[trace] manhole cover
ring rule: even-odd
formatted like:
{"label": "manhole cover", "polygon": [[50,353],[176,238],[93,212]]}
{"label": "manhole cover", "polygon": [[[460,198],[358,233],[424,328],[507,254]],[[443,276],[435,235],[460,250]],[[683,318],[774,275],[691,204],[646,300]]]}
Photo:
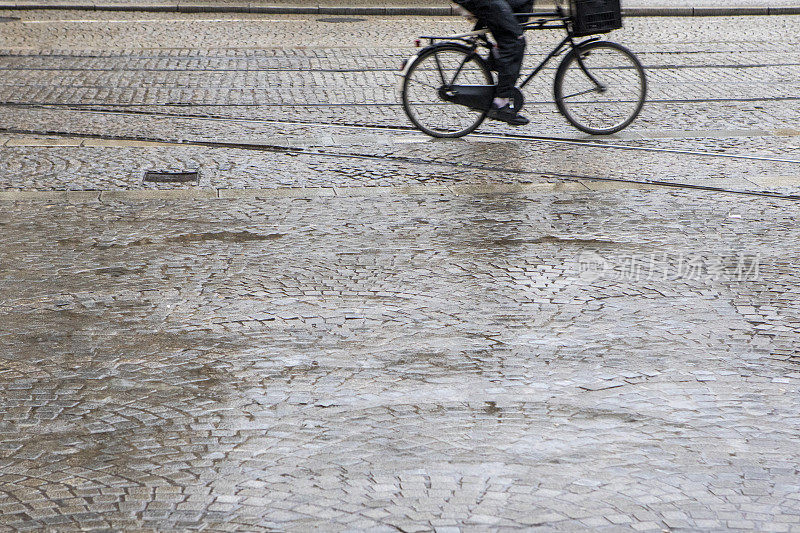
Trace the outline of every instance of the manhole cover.
{"label": "manhole cover", "polygon": [[164,171],[146,171],[144,177],[144,182],[157,183],[176,183],[199,182],[199,171],[176,172]]}
{"label": "manhole cover", "polygon": [[330,18],[323,18],[317,19],[319,22],[334,23],[349,23],[362,22],[367,19],[358,18],[336,17],[332,17]]}
{"label": "manhole cover", "polygon": [[0,17],[0,23],[9,22],[19,21],[20,19],[17,17]]}

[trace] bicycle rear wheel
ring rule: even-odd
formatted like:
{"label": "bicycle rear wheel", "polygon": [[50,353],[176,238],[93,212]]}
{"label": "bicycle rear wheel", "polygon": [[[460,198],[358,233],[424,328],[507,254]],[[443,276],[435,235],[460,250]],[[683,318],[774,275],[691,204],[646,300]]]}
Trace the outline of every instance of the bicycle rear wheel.
{"label": "bicycle rear wheel", "polygon": [[558,68],[554,82],[554,97],[559,110],[572,125],[583,132],[598,135],[615,133],[627,127],[639,114],[645,101],[647,86],[644,70],[636,56],[626,48],[615,43],[603,41],[594,41],[578,47],[567,55]]}
{"label": "bicycle rear wheel", "polygon": [[[493,78],[483,59],[471,49],[455,43],[447,43],[434,46],[424,51],[415,59],[405,75],[402,87],[402,100],[404,109],[411,122],[422,131],[431,136],[452,138],[464,136],[473,131],[483,122],[488,106],[478,105],[473,107],[448,100],[453,98],[450,88],[456,86],[463,89],[493,86]],[[482,99],[479,94],[475,100]]]}

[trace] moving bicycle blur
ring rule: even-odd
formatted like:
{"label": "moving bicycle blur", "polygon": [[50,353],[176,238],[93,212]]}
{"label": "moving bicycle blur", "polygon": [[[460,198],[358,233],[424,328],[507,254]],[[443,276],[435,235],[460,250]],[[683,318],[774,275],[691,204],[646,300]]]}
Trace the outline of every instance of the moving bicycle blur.
{"label": "moving bicycle blur", "polygon": [[[623,27],[619,0],[570,0],[566,6],[557,0],[553,11],[515,13],[506,0],[462,0],[482,14],[472,31],[448,36],[422,35],[419,40],[427,40],[430,44],[404,63],[401,97],[406,114],[417,128],[433,137],[461,137],[475,130],[488,117],[519,126],[528,123],[519,113],[525,101],[522,90],[554,58],[563,56],[556,71],[553,86],[553,97],[560,113],[578,130],[594,135],[607,135],[624,129],[637,117],[645,101],[647,85],[644,69],[635,54],[621,45],[602,39],[601,35]],[[522,31],[559,29],[567,34],[533,71],[516,87],[519,70],[516,55],[524,55],[524,39],[516,38],[513,45],[505,43],[513,52],[504,51],[489,37],[492,25],[496,25],[497,13],[519,19],[514,22]],[[500,28],[498,34],[517,35],[508,28]],[[485,11],[476,7],[478,2],[485,2]]]}

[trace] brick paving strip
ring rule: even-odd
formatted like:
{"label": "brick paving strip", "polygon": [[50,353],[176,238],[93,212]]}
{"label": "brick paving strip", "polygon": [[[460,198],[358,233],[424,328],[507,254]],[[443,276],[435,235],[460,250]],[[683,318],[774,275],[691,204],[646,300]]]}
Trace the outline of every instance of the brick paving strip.
{"label": "brick paving strip", "polygon": [[[0,3],[0,10],[94,10],[144,12],[220,13],[302,14],[321,15],[374,15],[451,16],[458,15],[453,4],[444,1],[426,0],[349,0],[345,2],[312,0],[271,0],[262,2],[197,0],[191,1],[157,0],[130,1],[110,0],[103,2],[56,0],[21,1]],[[777,0],[761,1],[757,0],[721,3],[715,0],[686,0],[654,5],[646,0],[630,0],[623,3],[624,16],[726,16],[787,15],[800,14],[800,3],[795,0]],[[552,4],[539,2],[536,9],[546,10],[552,8]]]}

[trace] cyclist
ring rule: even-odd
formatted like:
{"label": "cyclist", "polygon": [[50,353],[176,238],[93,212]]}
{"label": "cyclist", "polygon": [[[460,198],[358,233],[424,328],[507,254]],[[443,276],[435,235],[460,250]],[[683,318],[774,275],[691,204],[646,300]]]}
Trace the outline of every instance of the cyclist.
{"label": "cyclist", "polygon": [[497,43],[497,48],[493,51],[490,63],[494,63],[498,74],[498,82],[495,97],[486,117],[502,121],[512,125],[519,126],[528,124],[530,120],[519,114],[513,106],[514,89],[521,69],[526,43],[523,30],[515,13],[526,13],[531,11],[535,0],[452,0],[457,4],[464,8],[477,18],[479,25],[483,25],[489,29]]}

